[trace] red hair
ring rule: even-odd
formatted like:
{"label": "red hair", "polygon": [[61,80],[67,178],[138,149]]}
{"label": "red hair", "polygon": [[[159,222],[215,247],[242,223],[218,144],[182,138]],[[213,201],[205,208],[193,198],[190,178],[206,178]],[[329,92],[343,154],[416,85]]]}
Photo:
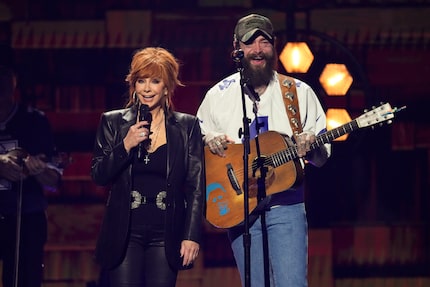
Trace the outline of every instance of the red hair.
{"label": "red hair", "polygon": [[179,61],[170,52],[163,48],[157,47],[146,47],[148,48],[140,49],[134,53],[130,66],[129,73],[126,77],[126,82],[128,82],[129,88],[129,99],[126,107],[136,104],[134,95],[135,84],[138,79],[151,77],[154,78],[161,78],[165,85],[167,90],[166,100],[163,103],[165,108],[172,109],[172,101],[171,101],[174,91],[177,86],[184,86],[179,79]]}

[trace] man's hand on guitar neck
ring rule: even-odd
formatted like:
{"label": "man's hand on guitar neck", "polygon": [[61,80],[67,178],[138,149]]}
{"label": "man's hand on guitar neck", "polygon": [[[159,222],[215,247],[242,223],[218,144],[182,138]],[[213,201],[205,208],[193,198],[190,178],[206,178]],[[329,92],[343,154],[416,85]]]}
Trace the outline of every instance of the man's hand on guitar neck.
{"label": "man's hand on guitar neck", "polygon": [[312,148],[312,144],[316,141],[316,137],[314,133],[307,131],[300,134],[294,137],[296,142],[297,152],[298,156],[302,158],[307,162],[312,163],[315,167],[320,167],[327,161],[328,157],[328,153],[324,145],[322,145],[315,149]]}
{"label": "man's hand on guitar neck", "polygon": [[315,134],[307,131],[308,132],[303,132],[295,136],[295,141],[296,143],[298,156],[304,158],[309,151],[311,151],[311,145],[316,139]]}
{"label": "man's hand on guitar neck", "polygon": [[227,149],[227,145],[230,143],[234,143],[234,141],[226,135],[219,135],[221,136],[217,136],[207,142],[207,144],[210,150],[213,154],[216,154],[222,157],[225,157],[225,149]]}

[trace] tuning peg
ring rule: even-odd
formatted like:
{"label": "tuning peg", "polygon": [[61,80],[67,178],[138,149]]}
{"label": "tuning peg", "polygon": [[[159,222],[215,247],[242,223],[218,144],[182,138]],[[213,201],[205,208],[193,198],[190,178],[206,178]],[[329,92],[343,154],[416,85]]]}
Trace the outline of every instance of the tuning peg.
{"label": "tuning peg", "polygon": [[400,111],[407,108],[405,107],[407,106],[403,106],[399,108],[395,107],[392,112],[395,113]]}
{"label": "tuning peg", "polygon": [[392,124],[393,121],[392,120],[388,120],[387,123],[388,124]]}

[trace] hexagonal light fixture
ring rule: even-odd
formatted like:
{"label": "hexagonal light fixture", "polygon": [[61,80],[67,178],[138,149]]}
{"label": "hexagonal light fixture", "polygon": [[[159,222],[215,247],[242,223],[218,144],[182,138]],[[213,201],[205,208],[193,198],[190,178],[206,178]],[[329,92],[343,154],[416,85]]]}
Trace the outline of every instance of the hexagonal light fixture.
{"label": "hexagonal light fixture", "polygon": [[281,62],[288,73],[306,73],[308,70],[314,59],[314,56],[308,46],[305,42],[288,42],[283,49],[279,56]]}
{"label": "hexagonal light fixture", "polygon": [[320,76],[319,80],[324,89],[329,96],[345,96],[353,81],[353,79],[347,68],[344,64],[336,64],[332,63],[330,64],[326,64]]}
{"label": "hexagonal light fixture", "polygon": [[[326,114],[327,126],[327,130],[331,130],[341,126],[351,121],[351,117],[350,116],[346,109],[340,108],[328,108]],[[339,137],[334,141],[345,141],[349,135],[347,134],[344,135]]]}

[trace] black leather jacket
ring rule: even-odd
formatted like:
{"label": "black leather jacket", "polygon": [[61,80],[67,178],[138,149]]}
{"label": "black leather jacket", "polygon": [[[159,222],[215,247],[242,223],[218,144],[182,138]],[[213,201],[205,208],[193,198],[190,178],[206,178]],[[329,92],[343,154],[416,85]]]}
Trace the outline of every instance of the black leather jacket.
{"label": "black leather jacket", "polygon": [[[165,238],[167,259],[173,268],[184,269],[179,253],[181,240],[190,240],[200,243],[203,216],[205,181],[203,143],[198,119],[194,116],[181,113],[174,112],[166,117],[167,156],[166,201],[166,213]],[[102,268],[111,268],[120,263],[125,254],[129,229],[131,197],[131,174],[132,152],[127,153],[123,144],[123,140],[128,130],[136,121],[137,110],[134,106],[130,108],[107,112],[102,114],[99,127],[97,131],[91,170],[92,179],[97,185],[110,186],[109,196],[103,221],[96,248],[96,259]]]}

